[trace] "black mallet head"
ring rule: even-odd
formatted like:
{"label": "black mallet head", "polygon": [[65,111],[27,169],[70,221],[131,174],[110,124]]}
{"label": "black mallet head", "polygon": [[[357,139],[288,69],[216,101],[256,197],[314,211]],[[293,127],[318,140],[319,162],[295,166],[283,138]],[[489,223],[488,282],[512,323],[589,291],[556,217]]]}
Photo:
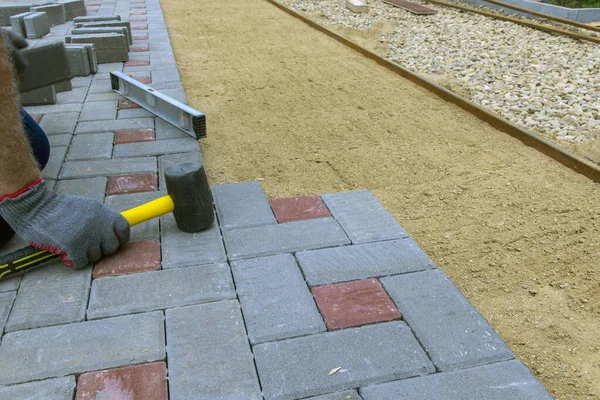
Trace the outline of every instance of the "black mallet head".
{"label": "black mallet head", "polygon": [[175,165],[166,169],[164,174],[168,193],[172,199],[174,204],[174,209],[173,213],[179,229],[185,232],[196,232],[210,227],[214,221],[213,201],[211,192],[203,165],[200,163],[189,162]]}

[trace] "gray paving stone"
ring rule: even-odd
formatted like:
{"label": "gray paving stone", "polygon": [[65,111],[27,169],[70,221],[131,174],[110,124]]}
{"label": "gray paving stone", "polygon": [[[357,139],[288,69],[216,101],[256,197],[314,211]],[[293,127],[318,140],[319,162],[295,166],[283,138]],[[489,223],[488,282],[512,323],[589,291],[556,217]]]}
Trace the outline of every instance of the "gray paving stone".
{"label": "gray paving stone", "polygon": [[181,81],[179,73],[177,67],[171,69],[155,70],[152,73],[152,83],[169,82],[173,81],[177,82]]}
{"label": "gray paving stone", "polygon": [[71,70],[71,73],[76,77],[86,77],[92,72],[87,47],[77,44],[67,44],[65,47]]}
{"label": "gray paving stone", "polygon": [[15,385],[0,387],[0,398],[14,400],[36,400],[40,399],[57,400],[72,400],[75,395],[75,378],[73,375],[64,377]]}
{"label": "gray paving stone", "polygon": [[199,148],[198,142],[194,138],[190,137],[189,138],[173,139],[131,143],[114,145],[114,157],[120,157],[150,156],[167,154],[188,152],[193,151]]}
{"label": "gray paving stone", "polygon": [[74,18],[73,21],[75,23],[99,22],[106,21],[121,21],[121,16],[119,15],[112,15],[108,16],[79,16]]}
{"label": "gray paving stone", "polygon": [[85,5],[84,0],[59,0],[59,3],[63,5],[65,9],[65,16],[67,21],[72,21],[75,17],[86,16],[87,12]]}
{"label": "gray paving stone", "polygon": [[[108,63],[102,64],[98,66],[98,73],[109,73],[115,71],[122,71],[123,67],[123,62],[117,62],[113,63]],[[126,29],[126,27],[118,27],[115,29]],[[101,28],[94,28],[97,29],[112,29],[110,28],[105,28],[99,27]],[[111,28],[114,29],[116,28]]]}
{"label": "gray paving stone", "polygon": [[[166,192],[148,192],[144,193],[137,193],[111,196],[107,197],[105,201],[108,206],[117,211],[120,212],[136,207],[160,197],[166,195]],[[132,227],[130,241],[149,240],[157,240],[160,238],[159,227],[159,219],[155,218]],[[163,239],[163,248],[165,244]],[[194,263],[190,263],[189,265],[194,265]]]}
{"label": "gray paving stone", "polygon": [[325,331],[326,327],[293,256],[289,254],[233,262],[231,265],[248,332],[248,336],[252,344],[321,332]]}
{"label": "gray paving stone", "polygon": [[362,399],[355,390],[350,390],[352,391],[347,391],[335,393],[314,397],[307,398],[304,400],[362,400]]}
{"label": "gray paving stone", "polygon": [[373,243],[302,252],[297,252],[296,256],[308,282],[311,286],[405,273],[434,268],[436,267],[427,256],[411,238]]}
{"label": "gray paving stone", "polygon": [[40,122],[40,126],[44,131],[45,133],[50,135],[55,134],[71,134],[75,131],[75,127],[77,123],[79,115],[79,112],[64,112],[66,113],[54,114],[45,114],[42,118]]}
{"label": "gray paving stone", "polygon": [[[2,278],[0,281],[0,293],[3,293],[18,290],[23,273],[19,273],[21,274],[12,275],[9,277]],[[2,254],[7,254],[4,253],[5,247],[3,250]],[[22,244],[27,245],[25,242]],[[20,248],[25,246],[20,246]],[[17,248],[14,250],[19,250]]]}
{"label": "gray paving stone", "polygon": [[295,252],[305,250],[345,245],[350,243],[343,231],[337,222],[330,218],[322,218],[275,225],[266,225],[258,227],[229,230],[223,233],[230,261],[276,254]]}
{"label": "gray paving stone", "polygon": [[122,109],[124,110],[119,110],[117,115],[117,119],[135,118],[146,117],[154,117],[154,114],[153,114],[149,112],[144,109]]}
{"label": "gray paving stone", "polygon": [[65,81],[54,84],[57,94],[57,96],[59,92],[64,92],[73,90],[72,89],[72,85],[70,80],[65,80]]}
{"label": "gray paving stone", "polygon": [[66,23],[66,15],[64,6],[59,4],[46,4],[48,5],[36,6],[31,7],[31,11],[36,12],[43,12],[47,13],[49,19],[50,25],[54,26],[55,25],[60,25]]}
{"label": "gray paving stone", "polygon": [[112,92],[114,93],[91,93],[87,95],[86,101],[91,102],[101,101],[114,100],[122,100],[125,98],[120,95],[116,93]]}
{"label": "gray paving stone", "polygon": [[164,326],[164,318],[162,312],[154,312],[117,317],[95,321],[69,324],[8,333],[4,335],[0,349],[0,384],[18,383],[48,378],[160,360],[165,359]]}
{"label": "gray paving stone", "polygon": [[76,77],[71,80],[73,87],[84,87],[89,88],[90,85],[92,80],[92,76],[88,76],[86,77]]}
{"label": "gray paving stone", "polygon": [[84,103],[87,93],[87,87],[74,87],[73,89],[67,92],[57,93],[57,100],[56,104],[80,103]]}
{"label": "gray paving stone", "polygon": [[[79,23],[79,22],[74,24],[75,28],[86,28],[107,27],[123,27],[127,28],[126,42],[130,44],[132,41],[132,33],[131,26],[129,21],[96,21],[92,22]],[[116,60],[108,61],[106,62],[124,61],[128,60]]]}
{"label": "gray paving stone", "polygon": [[162,94],[166,95],[182,103],[187,104],[185,93],[183,89],[164,89],[160,90]]}
{"label": "gray paving stone", "polygon": [[160,82],[154,83],[150,85],[151,87],[164,93],[165,90],[178,89],[183,90],[183,86],[181,82],[171,81],[167,82]]}
{"label": "gray paving stone", "polygon": [[86,178],[86,177],[103,176],[117,175],[150,172],[157,172],[156,157],[140,157],[142,158],[128,159],[94,160],[82,161],[68,161],[64,163],[63,169],[61,175],[61,179]]}
{"label": "gray paving stone", "polygon": [[[376,383],[422,375],[434,372],[435,368],[413,335],[409,327],[403,322],[388,322],[274,342],[263,343],[253,347],[257,367],[265,399],[293,399],[345,390]],[[338,367],[342,367],[337,373],[329,375],[330,371]]]}
{"label": "gray paving stone", "polygon": [[71,43],[90,43],[94,44],[98,64],[119,62],[124,61],[128,61],[128,56],[129,44],[127,35],[112,33],[101,33],[97,34],[89,34],[75,35],[71,36]]}
{"label": "gray paving stone", "polygon": [[112,154],[114,134],[112,133],[96,133],[98,134],[76,135],[73,139],[67,157],[67,161],[98,159],[110,159]]}
{"label": "gray paving stone", "polygon": [[464,370],[442,373],[376,385],[360,389],[360,393],[364,400],[426,400],[433,399],[456,400],[477,400],[481,399],[492,400],[552,400],[553,398],[536,379],[525,365],[518,360],[513,360]]}
{"label": "gray paving stone", "polygon": [[169,123],[160,118],[156,118],[155,123],[155,131],[157,140],[171,139],[180,138],[185,138],[190,137],[188,134],[175,127]]}
{"label": "gray paving stone", "polygon": [[94,280],[87,314],[89,319],[156,310],[236,298],[236,294],[229,267],[226,263],[197,266],[102,278]]}
{"label": "gray paving stone", "polygon": [[53,135],[49,135],[47,136],[49,143],[51,147],[67,147],[70,145],[72,137],[73,137],[72,134],[57,134]]}
{"label": "gray paving stone", "polygon": [[199,265],[226,261],[227,258],[219,228],[216,222],[208,229],[194,233],[189,233],[183,232],[178,229],[174,218],[171,213],[161,217],[162,257],[162,264],[163,268],[175,268],[193,265]]}
{"label": "gray paving stone", "polygon": [[382,284],[399,309],[404,319],[411,327],[436,366],[441,371],[455,370],[514,358],[514,354],[461,293],[440,270],[436,269],[380,279]]}
{"label": "gray paving stone", "polygon": [[3,331],[14,301],[16,296],[16,292],[7,292],[3,293],[0,293],[0,338]]}
{"label": "gray paving stone", "polygon": [[166,190],[166,185],[164,175],[164,171],[171,166],[174,165],[186,162],[190,162],[203,163],[202,156],[199,150],[187,153],[178,153],[166,155],[162,155],[158,157],[159,175],[159,190]]}
{"label": "gray paving stone", "polygon": [[369,191],[363,190],[350,192],[327,194],[321,196],[333,216],[340,224],[351,240],[353,244],[403,238],[409,236],[389,212],[385,209]]}
{"label": "gray paving stone", "polygon": [[[80,112],[82,107],[82,103],[71,103],[67,104],[62,104],[39,106],[29,106],[25,107],[26,111],[31,114],[50,114],[57,113],[62,114],[68,112]],[[72,79],[72,83],[73,82],[76,78]]]}
{"label": "gray paving stone", "polygon": [[109,79],[100,79],[96,78],[96,79],[93,78],[89,88],[89,92],[87,93],[113,93],[111,85]]}
{"label": "gray paving stone", "polygon": [[154,118],[140,118],[138,119],[106,120],[100,121],[92,121],[80,122],[77,126],[75,133],[77,134],[86,133],[94,133],[119,130],[154,129]]}
{"label": "gray paving stone", "polygon": [[42,13],[34,13],[27,16],[23,19],[26,35],[28,39],[35,38],[40,38],[50,32],[50,24],[48,16],[46,13],[40,12]]}
{"label": "gray paving stone", "polygon": [[5,328],[7,332],[52,325],[65,324],[84,320],[91,280],[91,267],[80,270],[75,270],[65,267],[60,260],[30,271],[23,277],[15,303]]}
{"label": "gray paving stone", "polygon": [[61,194],[76,195],[92,198],[102,202],[104,201],[107,181],[107,177],[94,177],[96,178],[79,179],[65,180],[61,180],[57,183],[56,192]]}
{"label": "gray paving stone", "polygon": [[251,351],[250,350],[239,305],[236,301],[222,301],[213,303],[166,310],[167,350],[169,361],[169,391],[171,400],[218,399],[239,400],[258,400],[262,398]]}
{"label": "gray paving stone", "polygon": [[49,159],[47,164],[42,172],[42,177],[47,180],[56,180],[58,177],[67,151],[67,147],[53,147],[51,150]]}
{"label": "gray paving stone", "polygon": [[117,111],[117,100],[112,100],[110,101],[105,101],[91,102],[87,101],[84,105],[80,116],[79,121],[84,121],[107,120],[116,119]]}
{"label": "gray paving stone", "polygon": [[35,106],[54,105],[56,102],[56,90],[53,85],[40,88],[25,92],[21,92],[21,104],[25,106]]}
{"label": "gray paving stone", "polygon": [[276,220],[259,182],[254,181],[248,182],[230,184],[216,185],[212,187],[212,191],[219,222],[222,230],[253,227],[272,224],[277,224]]}
{"label": "gray paving stone", "polygon": [[0,4],[0,26],[10,26],[10,18],[11,16],[30,11],[31,5],[27,4]]}

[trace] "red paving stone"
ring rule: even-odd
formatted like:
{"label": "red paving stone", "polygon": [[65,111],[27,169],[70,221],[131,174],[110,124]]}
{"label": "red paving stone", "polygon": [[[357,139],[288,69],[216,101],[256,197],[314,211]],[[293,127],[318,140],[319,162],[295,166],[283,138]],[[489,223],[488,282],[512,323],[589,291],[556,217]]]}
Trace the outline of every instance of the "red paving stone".
{"label": "red paving stone", "polygon": [[128,100],[119,100],[117,108],[120,110],[125,109],[130,109],[141,108],[139,105],[132,101]]}
{"label": "red paving stone", "polygon": [[133,41],[142,40],[146,40],[148,39],[148,35],[133,35],[132,38]]}
{"label": "red paving stone", "polygon": [[146,25],[140,25],[138,26],[133,26],[131,27],[132,31],[141,30],[147,30],[148,28],[148,26]]}
{"label": "red paving stone", "polygon": [[320,196],[313,195],[315,196],[303,196],[290,198],[274,199],[269,202],[277,220],[280,223],[302,220],[320,218],[330,217],[331,215],[325,204],[321,201]]}
{"label": "red paving stone", "polygon": [[147,22],[147,18],[132,18],[128,21],[133,22],[139,23],[142,22]]}
{"label": "red paving stone", "polygon": [[124,63],[124,67],[131,67],[142,66],[146,66],[150,65],[150,61],[148,60],[137,60],[133,61],[128,61]]}
{"label": "red paving stone", "polygon": [[35,122],[39,124],[40,121],[43,116],[43,114],[30,114],[30,115]]}
{"label": "red paving stone", "polygon": [[144,5],[140,6],[131,6],[130,9],[133,10],[145,10],[146,8],[146,6]]}
{"label": "red paving stone", "polygon": [[329,329],[339,329],[399,319],[401,315],[377,279],[372,278],[364,280],[320,286],[312,288],[312,293]]}
{"label": "red paving stone", "polygon": [[101,399],[112,400],[168,400],[167,381],[167,370],[165,362],[155,362],[157,363],[146,364],[88,373],[83,374],[78,378],[76,400],[97,400]]}
{"label": "red paving stone", "polygon": [[95,264],[93,271],[93,279],[109,276],[119,275],[159,270],[161,269],[160,241],[141,241],[126,244],[116,253],[110,256],[102,258],[99,262]]}
{"label": "red paving stone", "polygon": [[147,14],[146,11],[141,11],[137,10],[139,11],[130,11],[130,15],[145,15]]}
{"label": "red paving stone", "polygon": [[145,52],[149,51],[149,46],[145,45],[147,46],[142,46],[130,47],[130,52]]}
{"label": "red paving stone", "polygon": [[114,144],[120,144],[138,142],[155,141],[155,131],[152,129],[142,129],[140,130],[125,130],[115,131]]}
{"label": "red paving stone", "polygon": [[136,174],[117,176],[110,176],[108,179],[106,196],[131,193],[157,191],[157,173],[143,173],[141,174]]}
{"label": "red paving stone", "polygon": [[152,83],[152,78],[150,77],[134,77],[134,79],[142,83],[147,85]]}

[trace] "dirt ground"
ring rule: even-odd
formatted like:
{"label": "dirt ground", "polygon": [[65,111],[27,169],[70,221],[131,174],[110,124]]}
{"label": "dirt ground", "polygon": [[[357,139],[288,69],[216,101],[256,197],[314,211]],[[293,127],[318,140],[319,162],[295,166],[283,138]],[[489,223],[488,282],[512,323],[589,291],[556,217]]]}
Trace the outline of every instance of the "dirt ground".
{"label": "dirt ground", "polygon": [[370,189],[436,263],[447,274],[557,399],[600,397],[600,200],[600,186],[577,174],[356,53],[261,0],[161,0],[189,104],[207,114],[208,136],[201,144],[211,184],[258,180],[270,198],[363,189]]}

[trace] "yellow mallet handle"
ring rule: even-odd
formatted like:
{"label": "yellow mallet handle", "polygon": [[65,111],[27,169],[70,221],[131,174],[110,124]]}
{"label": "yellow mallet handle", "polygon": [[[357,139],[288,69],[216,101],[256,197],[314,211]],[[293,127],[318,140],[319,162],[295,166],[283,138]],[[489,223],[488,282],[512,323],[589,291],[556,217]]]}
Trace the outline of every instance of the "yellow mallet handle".
{"label": "yellow mallet handle", "polygon": [[131,226],[133,226],[154,218],[168,213],[174,211],[174,203],[170,196],[164,196],[149,202],[121,213],[127,220]]}

